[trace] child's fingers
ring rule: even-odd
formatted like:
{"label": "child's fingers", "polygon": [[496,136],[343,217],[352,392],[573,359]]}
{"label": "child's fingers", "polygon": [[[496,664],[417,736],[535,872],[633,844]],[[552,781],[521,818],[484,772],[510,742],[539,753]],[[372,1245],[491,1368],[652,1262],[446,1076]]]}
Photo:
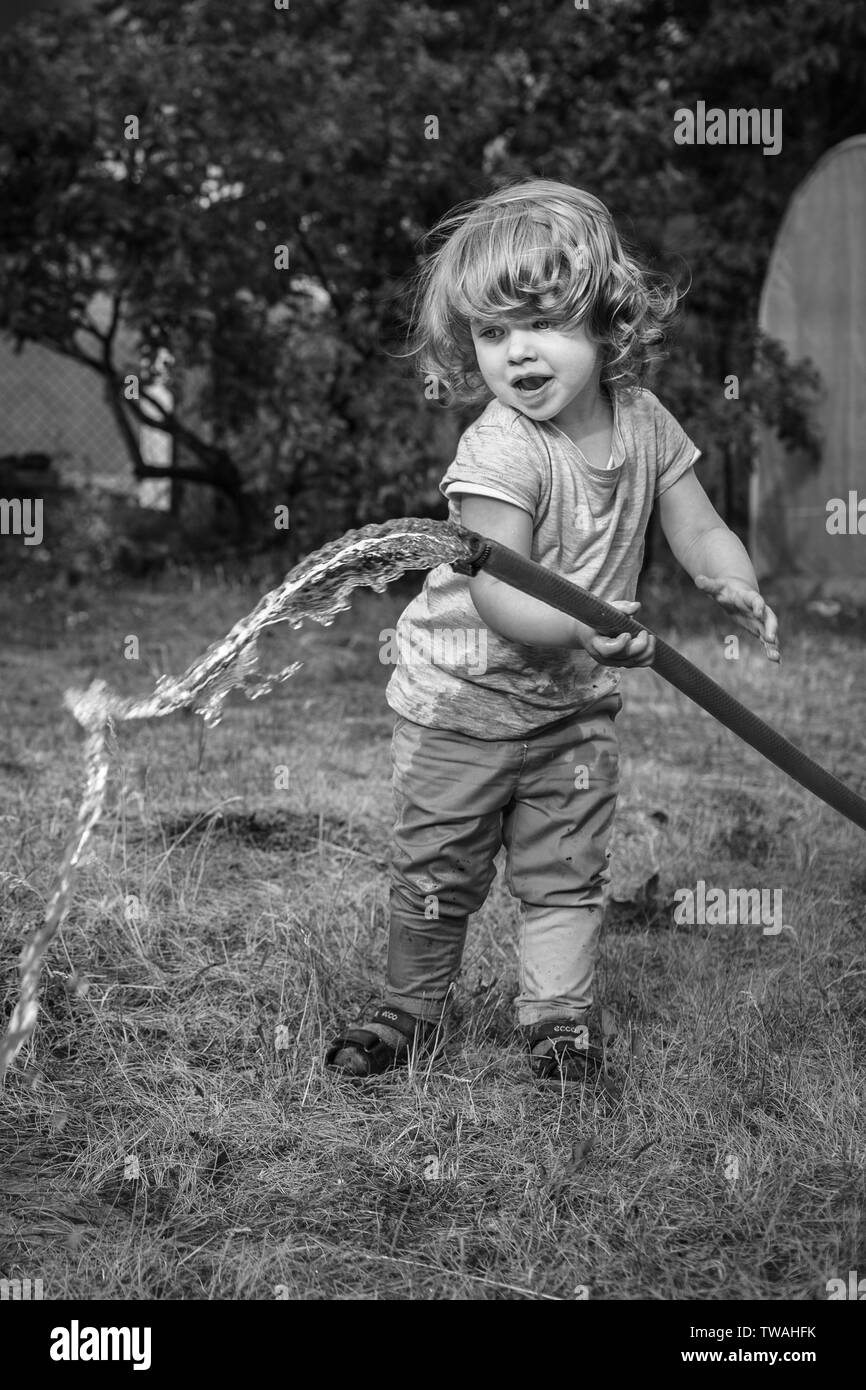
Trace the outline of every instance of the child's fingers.
{"label": "child's fingers", "polygon": [[756,637],[763,636],[763,625],[758,621],[749,613],[745,613],[738,611],[735,615],[739,625]]}
{"label": "child's fingers", "polygon": [[650,665],[655,658],[655,636],[644,629],[633,637],[626,633],[610,638],[597,634],[593,642],[591,655],[602,664],[621,665]]}
{"label": "child's fingers", "polygon": [[718,600],[726,606],[746,616],[755,618],[760,621],[763,611],[764,601],[759,594],[752,591],[727,588],[717,595]]}
{"label": "child's fingers", "polygon": [[779,626],[777,616],[769,606],[764,603],[761,618],[761,628],[757,635],[764,648],[765,654],[770,661],[781,662],[779,646]]}
{"label": "child's fingers", "polygon": [[600,664],[617,665],[622,664],[630,639],[628,634],[621,634],[615,637],[608,638],[596,633],[587,647],[588,654]]}
{"label": "child's fingers", "polygon": [[630,655],[640,658],[638,664],[650,664],[655,657],[655,636],[645,629],[634,638],[630,648]]}
{"label": "child's fingers", "polygon": [[653,665],[654,655],[649,653],[641,657],[630,661],[626,664],[631,667],[650,667]]}
{"label": "child's fingers", "polygon": [[775,648],[778,644],[778,621],[770,609],[764,606],[759,613],[755,612],[754,608],[748,612],[739,611],[736,615],[738,622],[747,630],[767,645]]}
{"label": "child's fingers", "polygon": [[[620,666],[652,664],[655,653],[655,641],[653,635],[644,629],[636,634],[625,632],[610,637],[595,631],[588,649],[593,658],[601,664]],[[613,600],[611,606],[631,617],[642,605],[637,600]]]}
{"label": "child's fingers", "polygon": [[629,649],[629,655],[639,655],[645,651],[649,645],[651,640],[651,635],[647,630],[643,630],[632,638]]}
{"label": "child's fingers", "polygon": [[624,651],[632,640],[629,633],[622,633],[612,637],[607,637],[600,634],[595,634],[593,645],[599,650],[607,654],[612,654]]}
{"label": "child's fingers", "polygon": [[764,638],[770,646],[777,646],[778,642],[778,630],[779,626],[777,617],[773,610],[765,604],[764,613]]}
{"label": "child's fingers", "polygon": [[654,660],[655,654],[655,639],[654,635],[645,630],[634,638],[628,652],[629,664],[639,666],[650,666]]}

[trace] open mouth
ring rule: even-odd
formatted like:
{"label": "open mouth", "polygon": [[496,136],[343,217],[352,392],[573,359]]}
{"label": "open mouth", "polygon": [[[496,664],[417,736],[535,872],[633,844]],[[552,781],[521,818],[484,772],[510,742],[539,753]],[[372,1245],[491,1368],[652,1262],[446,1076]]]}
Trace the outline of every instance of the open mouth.
{"label": "open mouth", "polygon": [[540,390],[552,379],[549,377],[538,375],[529,375],[514,381],[514,387],[523,393],[530,394]]}

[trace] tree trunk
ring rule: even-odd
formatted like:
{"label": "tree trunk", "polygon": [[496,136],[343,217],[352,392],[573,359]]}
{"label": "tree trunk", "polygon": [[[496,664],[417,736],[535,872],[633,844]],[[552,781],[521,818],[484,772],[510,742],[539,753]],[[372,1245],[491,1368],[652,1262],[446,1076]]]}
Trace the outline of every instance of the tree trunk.
{"label": "tree trunk", "polygon": [[152,478],[169,479],[173,487],[180,483],[194,483],[211,487],[231,501],[234,512],[239,539],[246,539],[249,532],[250,512],[236,465],[225,450],[201,440],[170,415],[159,422],[147,418],[138,407],[135,413],[152,427],[166,429],[176,447],[179,441],[204,467],[200,469],[177,465],[167,468],[146,464],[142,455],[137,432],[130,419],[121,395],[121,385],[113,375],[103,371],[105,378],[105,397],[126,445],[136,479]]}

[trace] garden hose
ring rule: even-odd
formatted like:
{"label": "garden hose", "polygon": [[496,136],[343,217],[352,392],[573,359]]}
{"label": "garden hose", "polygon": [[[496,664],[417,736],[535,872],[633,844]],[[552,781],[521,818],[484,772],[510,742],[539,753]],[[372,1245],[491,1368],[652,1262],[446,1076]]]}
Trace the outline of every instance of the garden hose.
{"label": "garden hose", "polygon": [[[655,654],[651,666],[656,672],[800,784],[859,827],[866,831],[866,801],[742,704],[662,639],[655,635]],[[626,632],[633,636],[649,630],[633,618],[557,574],[497,542],[464,529],[464,535],[472,550],[469,561],[453,562],[453,569],[474,576],[482,567],[486,573],[582,621],[607,637]]]}

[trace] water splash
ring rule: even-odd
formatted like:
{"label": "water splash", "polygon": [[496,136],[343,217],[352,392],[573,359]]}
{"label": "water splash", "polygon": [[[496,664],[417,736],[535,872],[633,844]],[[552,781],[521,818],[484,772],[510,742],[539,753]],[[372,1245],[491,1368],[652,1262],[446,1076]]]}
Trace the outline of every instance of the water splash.
{"label": "water splash", "polygon": [[198,713],[209,728],[219,724],[227,695],[237,687],[250,699],[258,699],[292,676],[302,663],[294,662],[277,673],[259,674],[257,639],[263,628],[286,621],[296,630],[307,618],[329,627],[339,613],[349,608],[351,591],[362,585],[382,593],[388,584],[406,572],[469,559],[472,550],[466,533],[453,523],[411,518],[370,525],[349,532],[305,558],[238,623],[179,676],[160,676],[151,695],[143,698],[120,697],[103,680],[96,680],[85,690],[67,689],[63,701],[85,731],[86,782],[73,833],[65,850],[43,924],[27,938],[19,960],[20,994],[0,1049],[0,1079],[33,1032],[38,1018],[38,991],[44,957],[68,911],[75,874],[88,841],[102,814],[109,772],[111,740],[117,723],[161,717],[186,709]]}

